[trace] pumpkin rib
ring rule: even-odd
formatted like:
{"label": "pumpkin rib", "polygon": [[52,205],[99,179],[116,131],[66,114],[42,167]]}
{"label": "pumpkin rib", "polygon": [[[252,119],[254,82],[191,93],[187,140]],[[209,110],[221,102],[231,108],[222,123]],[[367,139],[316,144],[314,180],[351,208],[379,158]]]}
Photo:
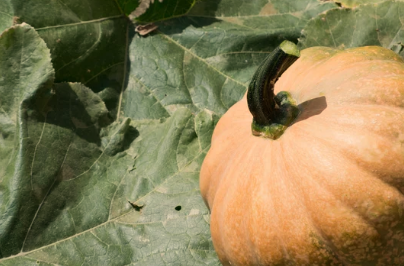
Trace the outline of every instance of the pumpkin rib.
{"label": "pumpkin rib", "polygon": [[[321,88],[328,87],[324,84],[320,83],[318,78],[316,86],[312,87],[313,77],[312,75],[308,76],[307,73],[318,73],[320,68],[322,69],[326,69],[327,62],[333,58],[332,56],[326,60],[321,61],[317,63],[311,68],[304,69],[300,74],[289,77],[288,73],[293,73],[294,68],[301,68],[303,67],[299,65],[304,64],[300,60],[304,59],[304,52],[302,52],[302,58],[298,60],[279,80],[276,84],[275,89],[275,93],[284,90],[288,90],[293,96],[297,100],[298,104],[308,100],[307,97],[302,96],[308,89],[312,93],[318,88],[323,89]],[[348,65],[344,65],[339,69],[335,69],[335,66],[330,66],[328,71],[322,70],[328,73],[324,76],[323,82],[334,84],[335,87],[340,87],[354,79],[355,71],[352,69],[359,68],[363,65],[369,64],[369,61],[355,61],[357,62],[352,62]],[[377,67],[382,61],[398,67],[402,69],[401,76],[404,76],[404,71],[401,63],[391,59],[385,60],[371,60]],[[343,77],[342,81],[336,82],[335,73],[340,73],[338,74]],[[380,75],[373,75],[369,72],[368,77],[374,78],[378,79]],[[383,76],[389,75],[399,75],[396,73],[392,74],[390,70],[383,74]],[[292,90],[288,88],[299,88],[299,92]],[[299,76],[304,76],[308,78],[302,80]],[[340,90],[342,94],[347,90]]]}
{"label": "pumpkin rib", "polygon": [[[324,130],[327,128],[332,128],[336,130],[340,127],[349,127],[350,130],[364,131],[376,137],[377,136],[383,137],[392,141],[397,141],[398,139],[399,132],[404,129],[404,124],[397,124],[397,121],[404,120],[404,109],[392,106],[379,106],[375,104],[357,105],[350,105],[350,110],[341,115],[342,111],[346,110],[347,106],[333,106],[326,109],[327,116],[321,117],[317,115],[307,118],[303,116],[303,120],[296,120],[294,125],[288,130],[296,130],[295,127],[313,126],[317,123],[323,123]],[[366,116],[370,114],[372,115],[372,120],[366,120]],[[303,110],[302,115],[306,114]],[[402,137],[404,142],[404,134]],[[375,110],[377,107],[378,111]]]}
{"label": "pumpkin rib", "polygon": [[[362,137],[364,131],[372,137],[370,138],[380,138],[386,142],[397,143],[400,141],[404,141],[404,133],[401,140],[399,138],[400,131],[404,130],[404,125],[397,125],[397,118],[404,118],[404,110],[402,115],[398,115],[391,118],[382,115],[380,116],[383,122],[374,121],[371,123],[366,123],[367,121],[363,123],[356,123],[360,118],[355,117],[356,121],[352,118],[359,115],[348,113],[343,117],[336,115],[333,116],[334,113],[338,114],[338,109],[343,109],[343,107],[338,106],[330,108],[335,110],[328,110],[327,118],[316,115],[300,121],[296,121],[294,125],[288,129],[289,133],[291,131],[305,130],[305,127],[313,127],[321,124],[322,129],[315,131],[306,132],[312,137],[314,136],[318,137],[322,136],[321,131],[323,132],[327,129],[332,129],[338,133],[341,127],[349,128],[350,132],[355,133]],[[356,107],[356,106],[350,108],[353,109],[361,110],[365,107],[373,107],[373,105],[365,105],[367,106]],[[382,109],[395,109],[387,106],[383,106]],[[375,113],[375,115],[379,115],[382,113]],[[339,149],[340,145],[336,148]],[[385,129],[391,129],[391,131]]]}
{"label": "pumpkin rib", "polygon": [[[404,109],[403,111],[404,104],[403,102],[403,107],[398,106],[386,105],[374,103],[359,103],[353,102],[355,103],[349,102],[345,102],[347,103],[340,104],[333,106],[327,107],[327,109],[330,108],[341,109],[345,109],[348,107],[353,107],[351,108],[359,107],[364,108],[371,107],[384,108],[388,110],[392,110],[392,111],[404,114]],[[319,109],[309,109],[312,110],[321,110],[321,108],[317,108]]]}
{"label": "pumpkin rib", "polygon": [[[225,151],[234,146],[233,142],[223,141],[225,142],[219,141],[214,141],[223,138],[217,134],[218,131],[217,131],[213,133],[211,145],[216,145],[219,143],[224,148],[221,153],[220,156],[221,160],[219,161],[214,160],[212,163],[209,159],[210,149],[208,152],[205,158],[204,163],[210,166],[205,168],[201,169],[201,176],[206,176],[210,180],[204,181],[203,177],[202,179],[201,177],[201,191],[204,198],[204,199],[209,198],[209,191],[205,191],[204,187],[209,185],[211,186],[210,178],[214,176],[212,172],[208,174],[204,172],[206,168],[210,170],[213,167],[212,164],[214,165],[219,162],[223,160],[227,160],[229,155],[230,156],[234,156],[234,152],[233,154],[229,154]],[[223,120],[218,122],[219,123],[215,127],[219,129],[222,127],[226,127],[228,125],[223,125]],[[210,207],[213,203],[213,201],[208,203]],[[220,185],[215,183],[215,184],[216,185],[212,187],[216,187]],[[237,121],[235,121],[236,126],[237,125]],[[225,114],[223,117],[227,116]],[[237,102],[236,105],[238,104]]]}
{"label": "pumpkin rib", "polygon": [[[286,258],[289,262],[293,262],[293,258],[291,255],[288,251],[289,247],[286,243],[285,239],[279,234],[279,230],[276,230],[277,236],[282,242],[282,249],[284,253]],[[274,211],[275,217],[276,215],[277,220],[276,224],[277,224],[279,228],[282,223],[279,215],[278,212]],[[275,206],[274,202],[276,202],[276,199],[274,198],[274,194],[270,194],[269,197],[272,200],[270,201],[274,207],[271,209],[275,210]],[[271,145],[266,145],[264,148],[264,153],[271,153],[273,152],[269,152]],[[283,183],[284,185],[285,181],[286,181],[290,183],[292,181],[289,179],[282,178],[279,182]],[[276,158],[282,159],[283,154],[282,152],[278,152]],[[292,186],[288,186],[285,184],[284,186],[290,190]],[[279,145],[279,149],[283,149],[282,145]],[[301,203],[300,208],[305,207],[303,203],[302,205]],[[311,223],[311,227],[315,226],[313,225],[315,224]],[[282,160],[281,161],[280,159],[280,161],[282,165]],[[286,194],[291,194],[287,192]]]}
{"label": "pumpkin rib", "polygon": [[[369,174],[368,177],[371,178],[369,181],[364,181],[362,182],[367,184],[370,183],[378,182],[380,183],[378,187],[379,187],[383,185],[386,187],[382,189],[385,190],[391,190],[396,191],[401,200],[404,204],[404,196],[401,191],[400,191],[394,186],[386,180],[377,176],[373,173],[369,173],[369,165],[367,166],[363,166],[359,164],[350,162],[349,158],[347,155],[347,151],[345,150],[341,150],[342,144],[338,145],[338,150],[333,151],[335,150],[329,152],[330,156],[333,157],[338,157],[337,154],[344,157],[346,161],[342,164],[345,165],[357,165],[358,168],[362,169],[363,172]],[[334,145],[333,144],[330,140],[330,138],[325,138],[320,135],[315,135],[317,136],[313,136],[317,141],[322,142],[326,146],[332,147]],[[376,138],[376,136],[372,136],[371,138]],[[368,193],[372,192],[372,190],[367,190],[369,191]],[[383,136],[379,136],[377,137],[384,138]],[[355,158],[359,158],[356,155]],[[391,173],[387,174],[391,176]],[[367,220],[369,219],[367,218],[363,217]],[[348,207],[352,208],[352,206]]]}
{"label": "pumpkin rib", "polygon": [[[221,196],[223,193],[225,198],[220,198],[219,203],[222,202],[224,203],[227,202],[226,198],[232,195],[232,191],[228,191],[226,188],[226,184],[221,184],[221,187],[220,187],[218,192]],[[227,177],[223,179],[225,180],[229,180],[231,178],[232,174],[230,173],[231,174],[227,174]],[[223,190],[223,186],[226,193],[219,192]],[[251,210],[251,206],[245,209],[250,210]],[[236,154],[238,157],[240,153],[236,153]],[[226,226],[225,226],[224,230],[225,232],[226,230]],[[245,232],[245,230],[241,230],[244,232]],[[227,206],[226,208],[228,208]],[[251,265],[253,265],[252,263]]]}
{"label": "pumpkin rib", "polygon": [[[279,230],[273,229],[274,234],[273,238],[277,240],[276,243],[279,243],[279,250],[283,255],[285,259],[285,263],[292,260],[292,256],[289,254],[288,250],[288,246],[286,243],[285,238],[281,237],[283,236],[278,233]],[[273,212],[274,217],[273,218],[275,222],[271,222],[272,226],[277,228],[281,228],[281,220],[277,212]],[[265,208],[268,209],[275,209],[276,207],[275,203],[277,199],[271,199],[270,195],[266,203]],[[249,230],[247,230],[253,234],[251,235],[256,235],[253,230],[255,229],[259,231],[258,232],[262,230],[262,226],[258,224],[255,226],[249,226]],[[259,201],[257,206],[254,201],[250,203],[249,212],[250,214],[252,209],[253,210],[260,207],[259,203]],[[254,222],[250,220],[253,219],[254,219],[255,215],[250,215],[246,216],[251,219],[246,221],[248,224],[252,225],[257,224]],[[256,249],[256,253],[260,254],[263,251],[257,250]],[[263,153],[266,154],[265,150],[268,147],[264,147],[264,149]],[[260,241],[259,239],[254,241],[253,243],[257,243],[255,241]],[[265,158],[267,158],[266,155]],[[262,183],[261,186],[263,185]],[[257,256],[260,257],[262,256]]]}
{"label": "pumpkin rib", "polygon": [[[362,94],[353,93],[349,95],[343,94],[343,90],[339,91],[332,91],[326,94],[321,92],[316,93],[313,88],[313,91],[308,95],[303,92],[299,95],[298,103],[301,104],[319,97],[324,97],[327,104],[327,106],[338,105],[353,105],[351,104],[363,105],[374,104],[378,106],[384,105],[385,106],[398,106],[403,105],[403,102],[398,102],[400,91],[393,92],[389,95],[380,96],[380,89],[376,90],[376,89],[371,90],[361,93]],[[338,87],[341,88],[347,84],[342,84]],[[350,87],[354,86],[347,81],[347,82]],[[379,94],[379,96],[375,98],[374,94]],[[297,99],[296,94],[291,94]],[[404,81],[401,82],[404,88]],[[320,85],[318,90],[320,91]]]}
{"label": "pumpkin rib", "polygon": [[[367,228],[375,230],[375,234],[380,235],[378,231],[373,224],[360,213],[356,212],[353,207],[349,205],[338,197],[336,195],[335,191],[332,191],[327,183],[328,182],[319,182],[319,180],[312,178],[308,172],[304,180],[310,180],[319,188],[318,190],[323,189],[330,197],[334,199],[335,203],[338,203],[338,209],[345,209],[348,215],[354,215],[351,217],[358,217],[355,219],[345,219],[345,221],[351,221],[360,220]],[[339,254],[338,251],[339,249],[334,242],[330,237],[329,233],[325,233],[324,229],[318,226],[318,220],[312,218],[314,226],[328,245],[341,261],[347,264],[354,263],[352,262],[347,262],[343,255]],[[312,205],[308,199],[304,195],[302,198],[306,205]],[[309,213],[314,213],[317,211],[309,208]],[[292,161],[294,159],[288,156],[288,162]],[[329,225],[328,228],[334,228],[333,226]],[[310,187],[314,188],[313,186]],[[297,180],[299,179],[295,178]]]}
{"label": "pumpkin rib", "polygon": [[[291,130],[290,128],[289,130]],[[237,151],[236,153],[238,153]],[[334,122],[335,122],[335,121],[334,120]]]}
{"label": "pumpkin rib", "polygon": [[[238,149],[233,153],[223,158],[223,156],[220,156],[222,161],[223,160],[230,161],[234,159],[235,156],[237,156],[237,154],[243,154],[243,150],[245,150],[245,146],[244,148],[243,145],[240,145]],[[214,186],[216,189],[212,194],[216,194],[217,189],[220,187],[221,183],[225,181],[224,179],[220,179],[218,183]],[[223,173],[227,173],[230,168],[231,167],[226,167],[223,169],[222,169],[219,167],[217,167],[218,171],[222,172]],[[212,193],[211,191],[206,191],[208,192],[202,192],[202,195],[205,197],[203,198],[207,197],[210,198],[209,193]],[[214,206],[214,197],[209,204],[209,206]],[[215,176],[215,172],[213,172],[209,175],[211,176]],[[212,182],[206,182],[210,184]],[[234,148],[234,147],[232,144],[231,146]],[[247,140],[244,141],[247,142]],[[227,147],[230,148],[232,147]]]}
{"label": "pumpkin rib", "polygon": [[374,107],[384,109],[393,111],[397,113],[402,113],[404,116],[404,111],[403,109],[404,105],[403,103],[403,107],[387,105],[380,104],[374,103],[361,103],[345,102],[347,103],[336,105],[337,106],[332,106],[329,108],[342,109],[346,109],[347,107],[354,108],[358,107],[363,108],[370,108]]}
{"label": "pumpkin rib", "polygon": [[[224,203],[226,200],[223,200]],[[229,194],[228,193],[228,195],[229,195]],[[224,224],[225,224],[225,223],[224,222]]]}
{"label": "pumpkin rib", "polygon": [[289,91],[299,105],[300,114],[279,139],[271,140],[252,136],[251,131],[252,116],[248,111],[246,96],[227,111],[217,124],[212,137],[212,144],[201,169],[201,192],[206,203],[211,209],[211,228],[213,244],[223,265],[262,266],[281,265],[403,265],[404,258],[404,124],[400,123],[404,118],[404,61],[393,52],[379,47],[366,47],[339,51],[322,47],[303,50],[300,57],[276,82],[275,91]]}
{"label": "pumpkin rib", "polygon": [[[277,229],[275,228],[274,227],[275,237],[277,239],[277,243],[279,243],[281,248],[280,249],[285,259],[290,261],[291,257],[287,249],[287,246],[285,240],[279,232],[278,234],[280,226],[279,225],[281,220],[278,215],[275,211],[275,220],[278,222],[275,222],[275,227],[277,224]],[[255,255],[256,253],[258,258],[262,257],[261,251],[257,249],[257,243],[252,242],[251,239],[250,240],[255,248]],[[274,208],[274,200],[269,196],[266,203],[268,207],[271,206]],[[249,230],[246,231],[250,232],[250,236],[251,234],[251,228],[255,228],[250,226]],[[255,217],[253,215],[248,217],[250,218],[250,219]],[[251,221],[249,220],[248,223],[251,224]],[[250,211],[252,209],[251,205],[250,207]],[[261,261],[258,265],[262,263]],[[249,204],[252,205],[253,203]]]}
{"label": "pumpkin rib", "polygon": [[[349,206],[345,206],[345,205],[342,201],[341,203],[342,205],[340,206],[344,206],[343,208],[347,209],[351,216],[352,215],[358,215],[354,213],[356,212],[353,212]],[[313,223],[312,227],[311,225],[313,232],[317,227],[317,231],[320,230],[322,230],[315,224],[317,223]],[[339,199],[335,197],[333,193],[328,194],[336,199],[335,201],[338,202],[339,200]],[[363,221],[366,225],[367,224],[369,225],[367,225],[370,229],[371,227],[372,226],[367,223],[367,222]],[[293,193],[287,192],[289,193],[285,193],[288,194],[289,196],[289,194],[293,195]],[[321,187],[320,185],[317,186]],[[359,216],[358,218],[360,218]],[[327,239],[326,237],[325,239]],[[288,249],[287,247],[286,249]]]}
{"label": "pumpkin rib", "polygon": [[[402,195],[404,190],[404,180],[400,180],[400,175],[404,170],[404,159],[402,162],[396,164],[399,168],[395,170],[390,170],[386,173],[382,175],[381,173],[377,176],[373,173],[374,177],[381,181],[386,185],[397,190],[402,196],[404,201],[404,195]],[[340,142],[337,149],[339,155],[345,157],[349,163],[349,159],[354,160],[356,165],[364,170],[369,171],[369,168],[377,166],[376,164],[372,163],[362,163],[358,161],[361,157],[357,154],[353,153],[349,153],[353,145],[345,147]],[[393,142],[389,138],[373,132],[368,130],[369,139],[378,139],[378,143],[384,142],[389,143]],[[324,144],[329,146],[333,146],[335,144],[329,139],[333,138],[322,139],[321,134],[317,134],[312,136],[324,142]],[[399,191],[396,187],[400,185],[403,186],[403,191]],[[397,144],[391,144],[392,147],[388,147],[387,150],[391,150]],[[377,171],[379,172],[383,169],[386,169],[382,166],[379,166]],[[388,180],[383,177],[384,176],[394,177],[392,179]],[[352,129],[350,133],[355,133]],[[389,154],[390,157],[395,154]],[[385,166],[385,163],[380,163]],[[358,134],[361,132],[357,130]],[[359,153],[363,153],[361,150]]]}
{"label": "pumpkin rib", "polygon": [[[337,77],[336,77],[331,74],[322,81],[318,81],[314,86],[311,84],[312,80],[310,79],[299,81],[299,92],[291,90],[290,91],[293,96],[299,104],[309,100],[320,96],[324,96],[329,100],[326,102],[330,104],[336,101],[335,96],[339,99],[344,99],[344,101],[355,102],[362,100],[369,99],[369,94],[372,91],[364,91],[362,96],[358,98],[358,94],[354,91],[347,94],[347,86],[351,87],[358,86],[351,82],[358,79],[352,74],[350,74],[354,68],[347,68],[347,70],[343,72]],[[366,82],[370,84],[381,79],[379,74],[370,72],[366,77]],[[398,80],[397,74],[387,73],[382,74],[385,78],[384,82],[388,81],[390,78]],[[336,88],[333,90],[328,90],[327,93],[321,94],[322,91],[329,86],[330,83]],[[373,94],[377,93],[380,96],[380,88],[373,88]],[[276,87],[276,91],[287,89],[281,85],[280,87]],[[401,78],[403,80],[404,73],[404,69]],[[391,97],[392,100],[396,100],[396,97]],[[404,80],[400,83],[404,85]],[[284,78],[291,78],[287,76]],[[343,79],[339,78],[341,75]],[[365,81],[364,77],[362,81]]]}
{"label": "pumpkin rib", "polygon": [[[327,107],[326,113],[328,117],[322,117],[319,115],[313,115],[309,117],[306,117],[306,110],[301,111],[301,116],[296,119],[294,124],[287,130],[296,130],[295,127],[313,126],[317,123],[326,123],[330,125],[324,125],[324,128],[330,127],[334,128],[333,124],[337,124],[340,126],[351,127],[359,130],[360,129],[370,133],[380,135],[377,130],[383,130],[383,135],[397,135],[400,128],[404,129],[404,124],[401,126],[397,125],[397,121],[404,120],[404,111],[402,108],[391,106],[382,106],[374,104],[368,104],[356,105],[350,105],[350,112],[345,112],[345,116],[337,115],[344,112],[348,106],[333,106]],[[374,113],[373,120],[365,120],[364,115]],[[396,130],[397,132],[386,131],[386,127],[388,129],[392,128]],[[393,113],[396,115],[390,119],[387,115]],[[374,112],[372,109],[377,108],[382,110],[378,112]],[[384,110],[388,114],[383,115]],[[358,113],[353,113],[352,111],[356,111]],[[310,115],[311,111],[307,111]],[[356,115],[355,119],[352,118]],[[363,117],[359,117],[360,114]]]}
{"label": "pumpkin rib", "polygon": [[[383,134],[388,136],[392,135],[396,136],[400,130],[400,128],[404,129],[404,124],[397,124],[397,121],[404,120],[404,109],[394,106],[371,104],[353,104],[349,105],[339,105],[329,106],[324,110],[321,111],[328,116],[321,116],[320,114],[310,115],[316,110],[321,110],[321,108],[308,110],[302,109],[300,114],[293,124],[288,130],[297,130],[293,128],[304,126],[313,126],[318,122],[331,124],[323,127],[328,127],[337,124],[340,126],[350,127],[363,130],[367,132],[374,132],[379,135],[382,129]],[[396,131],[388,131],[385,129],[393,129]],[[350,110],[346,111],[348,107]],[[371,119],[368,118],[370,114]]]}
{"label": "pumpkin rib", "polygon": [[[307,200],[303,190],[299,189],[300,200],[303,202],[302,206],[306,211],[306,215],[311,224],[312,229],[316,234],[325,244],[323,249],[330,257],[338,259],[341,261],[345,260],[334,250],[337,250],[334,244],[319,227],[316,223],[315,220],[307,203]],[[284,152],[280,155],[283,157],[284,167],[289,175],[295,173],[288,166],[293,165],[291,166],[299,165],[291,163],[290,157],[286,160]],[[301,188],[301,184],[299,181],[298,183],[294,182],[297,187]],[[311,180],[319,186],[317,187],[321,187],[319,183],[313,179]],[[299,178],[290,178],[295,180],[299,180]],[[335,198],[332,192],[328,192]],[[291,143],[286,141],[286,144]],[[289,164],[289,165],[286,165],[286,161]],[[285,141],[283,145],[285,146]],[[282,148],[287,149],[285,147],[284,147]],[[293,146],[295,145],[290,145]]]}
{"label": "pumpkin rib", "polygon": [[[318,184],[318,187],[322,187],[322,186],[326,185],[327,187],[326,191],[331,195],[339,202],[348,209],[353,210],[352,206],[351,206],[340,200],[330,188],[329,184],[324,178],[320,178],[326,182],[321,182],[317,179],[315,179],[309,174],[313,175],[312,171],[311,173],[307,173],[307,177],[306,178],[313,181],[314,183]],[[328,153],[329,153],[331,158],[336,158],[342,156],[338,153],[340,152],[333,151],[330,147],[329,142],[324,139],[318,138],[317,139],[317,140],[322,147],[327,147]],[[300,155],[296,154],[295,156],[289,156],[288,159],[289,165],[292,165],[291,161],[293,161],[294,157],[298,157]],[[342,164],[353,165],[346,158],[344,163]],[[309,157],[307,158],[311,158],[314,156],[308,156],[307,152],[305,152],[305,156]],[[296,144],[292,145],[289,145],[294,147],[295,150],[296,148]],[[301,150],[307,151],[309,150],[305,148]],[[298,164],[298,160],[294,160],[297,162],[294,164]],[[299,172],[300,174],[301,170],[299,167]],[[324,176],[321,174],[317,175],[320,176]],[[315,161],[311,162],[315,164]],[[355,210],[351,212],[355,213]]]}
{"label": "pumpkin rib", "polygon": [[[223,213],[222,209],[228,209],[228,202],[227,198],[232,195],[233,191],[231,188],[227,189],[226,183],[231,183],[230,179],[232,175],[231,176],[232,167],[226,167],[226,178],[223,178],[221,183],[217,186],[216,192],[219,197],[212,203],[213,207],[217,213]],[[215,219],[220,219],[218,218],[212,217],[212,223],[218,223],[224,225],[217,230],[222,233],[220,239],[215,239],[215,247],[220,250],[224,250],[226,254],[233,253],[228,250],[229,243],[226,243],[223,238],[226,236],[227,226],[225,222],[221,221],[215,222]],[[240,151],[232,154],[232,162],[235,157],[239,156],[239,154],[243,154],[243,150],[247,148],[241,145],[239,147]],[[216,208],[217,202],[219,202],[221,209],[218,210]],[[225,193],[222,192],[224,185],[225,187]],[[246,230],[241,230],[242,233],[245,234]],[[226,217],[220,216],[222,220]],[[243,160],[240,157],[239,160]],[[227,172],[230,171],[230,173]]]}
{"label": "pumpkin rib", "polygon": [[[238,152],[234,152],[236,153],[232,153],[235,154],[241,154]],[[285,135],[285,137],[286,137],[286,136]]]}

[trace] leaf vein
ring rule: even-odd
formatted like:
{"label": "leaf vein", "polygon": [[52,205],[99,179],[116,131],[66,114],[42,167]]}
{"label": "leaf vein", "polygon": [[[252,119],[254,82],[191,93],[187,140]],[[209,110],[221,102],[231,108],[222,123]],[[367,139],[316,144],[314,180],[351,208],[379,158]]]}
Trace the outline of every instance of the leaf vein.
{"label": "leaf vein", "polygon": [[[112,222],[117,223],[122,223],[118,221],[116,221],[120,218],[130,214],[131,213],[135,211],[136,210],[131,210],[126,213],[124,213],[110,220],[108,220],[98,225],[78,233],[71,236],[54,242],[36,249],[31,250],[26,252],[21,252],[15,255],[0,259],[0,262],[3,261],[9,260],[17,257],[21,257],[49,247],[53,246],[66,241],[71,240],[76,237],[84,234],[108,224]],[[166,178],[164,182],[163,182],[158,186],[162,185],[175,176],[179,173],[191,163],[194,161],[192,160],[183,168],[178,171],[172,175]],[[152,193],[156,189],[154,189],[136,201],[137,202]],[[202,152],[206,152],[209,148],[210,147],[207,147],[197,155],[194,159],[198,157]]]}
{"label": "leaf vein", "polygon": [[34,30],[39,31],[55,28],[58,28],[74,26],[86,24],[102,22],[103,21],[117,19],[125,17],[124,15],[116,15],[118,16],[114,16],[97,19],[92,20],[66,24],[61,25],[49,26],[41,28],[37,28]]}
{"label": "leaf vein", "polygon": [[36,145],[35,146],[32,162],[31,167],[30,179],[31,183],[31,190],[34,190],[33,185],[33,170],[36,156],[38,147],[42,139],[46,124],[47,124],[47,114],[45,117],[45,122],[44,120],[43,125],[39,139]]}
{"label": "leaf vein", "polygon": [[129,52],[129,23],[126,27],[126,32],[125,49],[124,68],[124,72],[122,84],[120,93],[119,97],[119,101],[117,111],[117,120],[119,120],[120,116],[121,109],[122,103],[123,94],[125,89],[126,81],[128,77],[128,69],[127,71]]}
{"label": "leaf vein", "polygon": [[[37,209],[28,229],[23,242],[22,245],[21,252],[23,252],[24,247],[29,234],[35,221],[38,214],[48,196],[52,190],[56,182],[58,175],[56,175],[52,183]],[[65,154],[64,159],[59,169],[60,170],[61,170],[65,162],[66,158],[72,143],[70,143],[67,149]]]}
{"label": "leaf vein", "polygon": [[225,74],[216,68],[211,65],[204,59],[200,57],[191,51],[187,48],[183,46],[168,36],[163,33],[159,31],[159,34],[163,35],[165,38],[178,46],[184,50],[188,52],[193,56],[199,60],[203,62],[209,67],[213,69],[217,72],[223,76],[232,80],[236,83],[242,86],[246,87],[246,85],[235,79]]}

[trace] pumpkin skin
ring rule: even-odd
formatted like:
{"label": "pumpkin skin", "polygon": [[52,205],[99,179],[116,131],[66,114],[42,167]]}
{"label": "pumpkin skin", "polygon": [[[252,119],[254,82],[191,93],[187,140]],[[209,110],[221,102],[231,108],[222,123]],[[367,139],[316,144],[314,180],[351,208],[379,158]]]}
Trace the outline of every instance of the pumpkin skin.
{"label": "pumpkin skin", "polygon": [[379,47],[365,47],[349,49],[342,51],[324,47],[315,47],[301,51],[301,56],[281,77],[275,84],[275,92],[288,91],[299,105],[300,114],[279,139],[274,140],[253,136],[251,132],[252,116],[249,111],[245,97],[229,109],[219,121],[213,133],[211,147],[202,165],[200,176],[200,187],[203,198],[211,211],[211,233],[214,246],[222,265],[404,265],[404,64],[402,59],[392,51]]}

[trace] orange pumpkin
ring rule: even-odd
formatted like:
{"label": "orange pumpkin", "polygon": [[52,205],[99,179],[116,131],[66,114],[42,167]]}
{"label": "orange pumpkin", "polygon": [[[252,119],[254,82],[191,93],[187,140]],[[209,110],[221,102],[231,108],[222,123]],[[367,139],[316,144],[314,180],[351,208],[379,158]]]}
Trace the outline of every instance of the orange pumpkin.
{"label": "orange pumpkin", "polygon": [[[273,94],[288,91],[296,114],[290,122],[282,124],[280,134],[251,134],[257,127],[251,124],[253,117],[249,111],[254,103],[247,103],[246,96],[232,107],[220,120],[214,131],[211,147],[203,163],[200,176],[200,186],[202,195],[211,212],[211,233],[214,246],[222,265],[404,265],[404,64],[402,59],[392,51],[381,47],[367,47],[339,50],[323,47],[314,47],[301,51],[301,57],[287,69],[278,80],[277,67],[271,69],[261,66],[257,72],[273,74],[270,79],[256,74],[249,88],[249,92],[260,84],[268,91],[276,80]],[[269,120],[279,119],[280,112],[274,112]],[[274,108],[280,110],[280,101],[276,101]],[[266,97],[272,92],[257,94]],[[263,107],[260,111],[271,110]],[[285,59],[278,57],[281,62]]]}

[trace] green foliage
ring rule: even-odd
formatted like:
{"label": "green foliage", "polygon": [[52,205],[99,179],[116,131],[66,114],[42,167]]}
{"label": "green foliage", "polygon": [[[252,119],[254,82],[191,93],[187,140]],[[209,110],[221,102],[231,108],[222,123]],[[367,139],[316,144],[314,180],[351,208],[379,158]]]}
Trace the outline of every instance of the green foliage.
{"label": "green foliage", "polygon": [[0,200],[0,265],[219,265],[210,237],[208,211],[199,194],[199,170],[204,157],[210,146],[210,139],[215,125],[221,115],[243,96],[254,72],[263,58],[285,39],[296,42],[305,26],[301,47],[321,45],[348,47],[375,44],[400,50],[402,2],[389,1],[374,5],[359,6],[355,10],[341,9],[332,1],[304,0],[250,0],[155,1],[135,22],[156,22],[158,29],[143,37],[136,33],[134,23],[126,16],[138,8],[138,2],[130,0],[68,0],[62,1],[34,0],[5,0],[0,2]]}
{"label": "green foliage", "polygon": [[351,8],[356,7],[360,5],[365,4],[376,3],[383,2],[383,0],[338,0],[334,2],[336,2],[340,3],[343,7],[347,7]]}
{"label": "green foliage", "polygon": [[359,6],[353,9],[334,9],[321,14],[310,21],[303,30],[304,37],[299,41],[302,48],[314,46],[326,46],[344,49],[345,48],[373,45],[382,46],[400,53],[404,39],[404,33],[402,27],[402,21],[404,21],[404,2],[396,1],[386,1],[375,4],[368,4]]}
{"label": "green foliage", "polygon": [[187,13],[197,0],[169,0],[171,1],[165,0],[141,0],[139,1],[147,3],[144,7],[141,3],[137,9],[131,14],[130,19],[133,15],[137,21],[142,22],[147,22],[163,20],[183,15]]}

